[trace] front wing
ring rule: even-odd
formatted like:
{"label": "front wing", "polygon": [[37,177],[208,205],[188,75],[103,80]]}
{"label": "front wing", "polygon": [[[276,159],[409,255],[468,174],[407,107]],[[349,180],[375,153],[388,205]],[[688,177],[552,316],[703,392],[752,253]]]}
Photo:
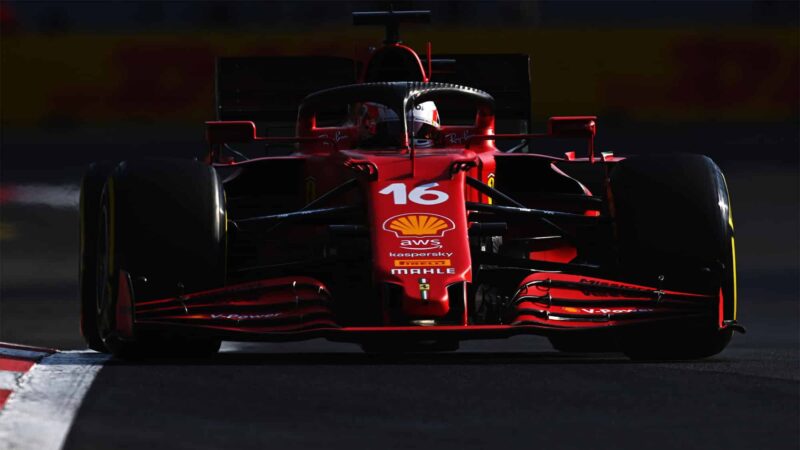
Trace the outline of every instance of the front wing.
{"label": "front wing", "polygon": [[608,329],[647,324],[652,322],[691,319],[718,319],[720,330],[728,325],[722,321],[723,296],[673,291],[617,281],[569,274],[537,272],[525,278],[516,292],[505,304],[502,323],[489,325],[465,323],[460,325],[404,326],[345,326],[337,322],[330,293],[320,281],[307,277],[287,277],[251,282],[164,299],[136,302],[127,274],[122,272],[119,308],[131,308],[117,315],[122,330],[156,330],[195,335],[214,336],[224,340],[290,341],[320,338],[344,342],[365,342],[375,339],[385,339],[415,341],[507,338],[519,334],[551,335],[582,330]]}

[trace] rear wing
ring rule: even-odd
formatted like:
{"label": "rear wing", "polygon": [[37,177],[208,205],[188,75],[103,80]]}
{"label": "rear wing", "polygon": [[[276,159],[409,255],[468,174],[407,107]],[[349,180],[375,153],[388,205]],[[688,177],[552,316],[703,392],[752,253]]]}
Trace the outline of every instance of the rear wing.
{"label": "rear wing", "polygon": [[[293,135],[299,105],[308,94],[325,89],[355,83],[359,67],[355,61],[349,58],[318,56],[280,57],[232,57],[218,58],[216,66],[216,112],[218,121],[253,121],[269,135]],[[487,92],[495,98],[495,108],[497,133],[526,133],[530,131],[531,111],[530,76],[530,59],[528,55],[516,54],[454,54],[433,56],[434,70],[430,80],[473,87]],[[443,108],[447,114],[444,122],[473,120],[474,116],[459,117],[459,113],[468,114],[474,113]],[[444,60],[452,60],[447,64],[435,64]]]}
{"label": "rear wing", "polygon": [[354,83],[356,78],[356,67],[353,60],[347,58],[320,56],[300,56],[294,57],[281,56],[277,57],[228,57],[218,58],[216,64],[216,116],[219,121],[251,121],[258,124],[260,130],[264,130],[270,135],[278,128],[291,130],[288,134],[293,134],[298,107],[305,97],[310,93],[329,88]]}
{"label": "rear wing", "polygon": [[[458,84],[476,88],[489,93],[495,100],[495,113],[497,133],[528,133],[531,129],[531,75],[529,54],[445,54],[432,56],[433,68],[432,81]],[[442,70],[437,70],[437,60],[451,60],[449,64],[441,64]]]}

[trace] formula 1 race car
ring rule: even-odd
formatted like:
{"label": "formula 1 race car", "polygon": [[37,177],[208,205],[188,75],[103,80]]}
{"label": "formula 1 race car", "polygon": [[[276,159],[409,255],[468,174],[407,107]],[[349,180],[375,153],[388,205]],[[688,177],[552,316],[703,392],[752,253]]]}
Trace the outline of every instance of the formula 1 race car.
{"label": "formula 1 race car", "polygon": [[[424,58],[399,41],[398,23],[428,21],[427,11],[353,13],[356,25],[386,25],[386,41],[360,67],[359,79],[353,79],[353,60],[333,57],[220,58],[217,63],[217,121],[207,122],[208,153],[200,160],[141,160],[92,164],[83,181],[81,195],[81,267],[82,333],[90,348],[122,356],[164,354],[206,355],[217,351],[221,340],[291,341],[318,338],[357,343],[370,352],[456,350],[460,341],[536,334],[548,337],[555,348],[566,352],[621,351],[635,359],[703,358],[721,352],[738,326],[734,234],[728,191],[721,170],[705,155],[679,154],[624,157],[594,150],[595,116],[551,117],[545,134],[530,133],[530,63],[527,55],[431,55],[430,44]],[[561,141],[586,146],[585,156],[568,151],[552,157],[532,152],[556,148]],[[263,137],[293,123],[297,132],[291,137]]]}

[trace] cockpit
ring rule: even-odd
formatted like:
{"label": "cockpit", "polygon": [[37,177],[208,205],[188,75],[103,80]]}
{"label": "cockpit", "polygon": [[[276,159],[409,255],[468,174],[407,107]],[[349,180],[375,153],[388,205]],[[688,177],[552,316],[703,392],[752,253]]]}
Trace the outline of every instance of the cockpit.
{"label": "cockpit", "polygon": [[[409,82],[384,82],[344,86],[318,92],[307,97],[299,109],[297,136],[316,136],[322,138],[334,138],[338,149],[358,149],[379,150],[430,149],[462,146],[469,135],[493,134],[494,120],[492,97],[482,91],[454,84]],[[345,105],[348,111],[347,118],[338,124],[319,119],[336,105]],[[440,106],[444,104],[447,112],[452,111],[453,122],[448,121]]]}

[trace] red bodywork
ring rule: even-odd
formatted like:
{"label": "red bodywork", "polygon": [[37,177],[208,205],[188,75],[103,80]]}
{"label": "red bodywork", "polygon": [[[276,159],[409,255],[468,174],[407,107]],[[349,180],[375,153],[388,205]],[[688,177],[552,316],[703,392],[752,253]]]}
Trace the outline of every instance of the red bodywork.
{"label": "red bodywork", "polygon": [[[378,151],[358,149],[358,133],[353,123],[335,127],[318,127],[315,114],[300,114],[295,138],[258,138],[255,125],[248,121],[208,123],[209,162],[224,171],[249,170],[255,167],[272,167],[279,172],[289,161],[302,167],[302,178],[296,182],[304,186],[306,210],[317,198],[354,178],[363,203],[369,244],[369,277],[364,287],[378,312],[371,323],[349,323],[341,317],[335,305],[349,302],[347,294],[333,295],[324,282],[298,269],[297,274],[235,283],[213,290],[154,300],[138,300],[133,288],[129,297],[121,294],[120,309],[133,304],[133,323],[122,313],[117,317],[124,336],[135,327],[185,327],[231,339],[287,340],[325,337],[334,340],[364,342],[379,336],[410,340],[492,338],[524,333],[545,334],[567,330],[603,328],[718,312],[722,325],[721,296],[669,290],[601,276],[590,276],[570,266],[580,252],[576,246],[563,240],[524,252],[528,262],[561,265],[557,272],[532,269],[507,288],[509,295],[500,303],[505,307],[495,323],[482,323],[475,317],[475,259],[485,242],[471,236],[471,229],[478,229],[471,219],[478,205],[494,205],[498,201],[468,183],[468,177],[492,188],[504,174],[498,172],[498,161],[541,161],[566,183],[574,183],[577,196],[592,197],[588,188],[561,170],[576,165],[595,165],[600,172],[621,159],[609,154],[594,156],[595,117],[553,117],[546,135],[495,136],[495,116],[480,110],[472,126],[442,126],[443,146],[431,149],[414,149],[409,146]],[[587,157],[577,158],[572,150],[563,158],[526,154],[503,154],[495,146],[496,139],[529,139],[542,137],[586,139],[589,144]],[[299,150],[292,156],[259,158],[237,163],[221,161],[221,144],[232,142],[296,142]],[[609,210],[546,201],[530,207],[557,206],[559,211],[600,223],[608,218]],[[430,71],[410,48],[392,43],[374,54],[373,59],[386,52],[406,52],[418,67],[417,86],[428,83]],[[324,231],[318,224],[287,231],[283,239],[289,240]],[[369,61],[361,77],[368,82]]]}

